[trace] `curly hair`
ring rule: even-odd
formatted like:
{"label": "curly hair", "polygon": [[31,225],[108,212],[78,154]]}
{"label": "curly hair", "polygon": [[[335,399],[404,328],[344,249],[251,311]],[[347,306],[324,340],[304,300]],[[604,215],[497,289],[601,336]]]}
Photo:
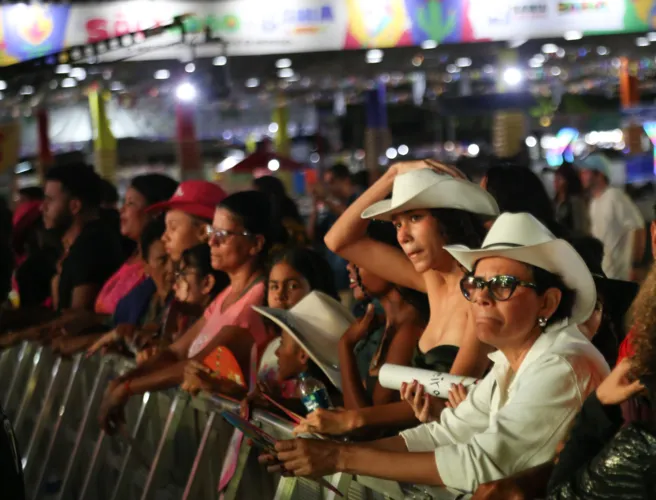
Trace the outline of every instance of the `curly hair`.
{"label": "curly hair", "polygon": [[634,337],[632,343],[635,353],[633,358],[634,362],[633,375],[639,378],[650,387],[656,387],[656,299],[656,263],[651,268],[641,287],[628,315],[629,323],[634,329]]}

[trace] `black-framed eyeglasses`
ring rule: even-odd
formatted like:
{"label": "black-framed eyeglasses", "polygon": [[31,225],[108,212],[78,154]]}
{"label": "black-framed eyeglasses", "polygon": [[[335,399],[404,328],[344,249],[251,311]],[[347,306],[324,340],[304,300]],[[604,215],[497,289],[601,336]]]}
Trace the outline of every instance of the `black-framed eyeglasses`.
{"label": "black-framed eyeglasses", "polygon": [[206,235],[209,241],[215,240],[221,242],[225,240],[229,236],[251,236],[251,233],[247,231],[232,231],[224,229],[217,229],[212,227],[211,225],[206,225]]}
{"label": "black-framed eyeglasses", "polygon": [[505,301],[510,299],[518,287],[523,287],[537,289],[537,285],[530,282],[523,281],[513,276],[505,275],[494,276],[488,280],[474,276],[470,274],[465,276],[460,282],[460,286],[462,293],[467,300],[471,301],[475,291],[487,288],[492,298],[497,301]]}

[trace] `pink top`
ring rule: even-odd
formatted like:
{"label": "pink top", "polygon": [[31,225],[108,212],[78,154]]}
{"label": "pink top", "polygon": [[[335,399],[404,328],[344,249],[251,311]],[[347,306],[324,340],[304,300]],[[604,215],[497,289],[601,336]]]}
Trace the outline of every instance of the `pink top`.
{"label": "pink top", "polygon": [[230,293],[231,285],[224,289],[206,309],[204,313],[206,324],[189,348],[188,357],[193,358],[207,346],[221,330],[225,326],[235,326],[243,328],[249,331],[257,346],[263,346],[268,342],[269,337],[261,316],[253,310],[252,306],[258,306],[264,304],[265,292],[265,284],[263,280],[254,285],[234,303],[222,311],[223,302]]}
{"label": "pink top", "polygon": [[106,281],[98,295],[95,305],[95,312],[99,314],[106,314],[113,315],[117,305],[120,300],[137,285],[145,279],[144,264],[140,258],[132,262],[126,262]]}

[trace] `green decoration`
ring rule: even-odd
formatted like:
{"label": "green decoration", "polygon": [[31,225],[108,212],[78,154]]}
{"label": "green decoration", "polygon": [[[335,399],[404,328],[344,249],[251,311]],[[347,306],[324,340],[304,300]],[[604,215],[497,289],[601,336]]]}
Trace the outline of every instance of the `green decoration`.
{"label": "green decoration", "polygon": [[548,98],[538,98],[536,106],[530,109],[530,115],[535,118],[541,118],[546,117],[551,118],[555,114],[559,107],[555,105],[550,97]]}
{"label": "green decoration", "polygon": [[455,10],[450,10],[445,23],[443,17],[444,16],[441,2],[437,0],[429,0],[425,5],[417,10],[417,18],[419,27],[425,32],[429,39],[441,42],[454,30],[457,20]]}

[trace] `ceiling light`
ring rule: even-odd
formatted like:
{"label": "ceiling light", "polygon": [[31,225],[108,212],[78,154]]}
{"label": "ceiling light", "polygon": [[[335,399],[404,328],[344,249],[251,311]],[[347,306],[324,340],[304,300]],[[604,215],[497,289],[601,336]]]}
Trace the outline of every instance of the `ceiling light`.
{"label": "ceiling light", "polygon": [[1,80],[0,81],[0,91],[2,90],[6,90],[7,88],[7,83],[5,81]]}
{"label": "ceiling light", "polygon": [[507,84],[511,86],[515,86],[519,84],[523,79],[523,75],[521,71],[517,68],[511,68],[506,69],[503,73],[503,79]]}
{"label": "ceiling light", "polygon": [[559,76],[561,74],[561,70],[559,67],[555,66],[550,69],[550,71],[551,75],[555,76]]}
{"label": "ceiling light", "polygon": [[61,86],[63,87],[61,88],[72,88],[76,86],[78,81],[73,78],[65,78],[62,82]]}
{"label": "ceiling light", "polygon": [[650,42],[649,41],[646,37],[637,37],[635,42],[638,47],[644,47],[649,46]]}
{"label": "ceiling light", "polygon": [[188,102],[194,100],[197,94],[196,88],[189,82],[182,82],[176,89],[176,96],[179,100]]}
{"label": "ceiling light", "polygon": [[473,157],[475,157],[479,155],[480,149],[478,145],[476,144],[470,144],[467,149],[468,154]]}
{"label": "ceiling light", "polygon": [[483,72],[487,74],[490,74],[494,72],[494,68],[492,65],[488,64],[483,66]]}
{"label": "ceiling light", "polygon": [[280,166],[280,164],[279,160],[275,159],[270,159],[267,165],[267,166],[270,171],[275,171],[279,170]]}
{"label": "ceiling light", "polygon": [[557,52],[558,50],[558,46],[552,43],[547,43],[549,44],[544,44],[541,49],[543,53],[548,54],[553,54]]}
{"label": "ceiling light", "polygon": [[538,68],[542,67],[543,62],[535,58],[531,58],[528,63],[531,68]]}
{"label": "ceiling light", "polygon": [[288,78],[293,77],[294,73],[293,69],[289,68],[285,68],[278,70],[278,74],[277,72],[279,78]]}
{"label": "ceiling light", "polygon": [[397,151],[395,148],[391,147],[386,150],[386,157],[390,159],[395,159],[397,156]]}
{"label": "ceiling light", "polygon": [[468,67],[472,65],[472,60],[469,58],[465,57],[461,57],[456,60],[456,65],[461,68],[463,68]]}
{"label": "ceiling light", "polygon": [[436,48],[438,46],[438,42],[434,40],[430,39],[428,40],[424,40],[420,45],[422,49],[429,50]]}
{"label": "ceiling light", "polygon": [[409,149],[407,145],[400,145],[397,150],[398,150],[399,155],[404,156],[408,154],[409,153]]}
{"label": "ceiling light", "polygon": [[459,68],[455,65],[453,64],[449,64],[448,66],[447,64],[446,71],[449,73],[455,73],[459,72]]}
{"label": "ceiling light", "polygon": [[268,131],[273,134],[277,133],[279,129],[279,127],[277,123],[273,122],[274,123],[270,123],[268,127]]}
{"label": "ceiling light", "polygon": [[292,61],[288,58],[283,58],[278,60],[277,60],[275,64],[276,68],[280,69],[289,68],[292,66]]}
{"label": "ceiling light", "polygon": [[165,80],[169,78],[170,78],[170,71],[165,69],[160,69],[162,70],[157,70],[154,74],[154,78],[157,80]]}
{"label": "ceiling light", "polygon": [[366,62],[372,64],[380,63],[382,61],[383,57],[383,51],[379,49],[371,49],[373,50],[368,50],[366,53]]}
{"label": "ceiling light", "polygon": [[21,87],[20,91],[18,92],[22,95],[32,95],[34,92],[34,87],[29,85],[24,85],[26,86]]}
{"label": "ceiling light", "polygon": [[247,88],[255,88],[259,86],[259,80],[256,78],[248,78],[250,79],[246,80],[246,84],[245,84]]}
{"label": "ceiling light", "polygon": [[79,81],[81,81],[85,79],[87,75],[87,73],[85,69],[81,67],[76,67],[70,70],[69,76],[78,80]]}
{"label": "ceiling light", "polygon": [[609,50],[607,47],[603,46],[599,46],[596,50],[597,54],[601,56],[604,56],[609,54]]}
{"label": "ceiling light", "polygon": [[531,148],[536,146],[537,144],[537,139],[533,136],[529,136],[525,139],[525,143],[527,147]]}
{"label": "ceiling light", "polygon": [[117,81],[110,83],[110,90],[118,92],[119,91],[123,91],[124,89],[124,87],[122,83]]}
{"label": "ceiling light", "polygon": [[565,32],[564,37],[565,40],[570,41],[579,40],[583,37],[583,33],[579,31],[574,30],[570,30],[570,31]]}
{"label": "ceiling light", "polygon": [[213,59],[213,65],[216,66],[223,66],[227,64],[227,60],[226,56],[218,56]]}
{"label": "ceiling light", "polygon": [[61,64],[56,67],[55,72],[57,74],[68,74],[71,70],[71,66],[68,64]]}
{"label": "ceiling light", "polygon": [[194,72],[196,68],[195,64],[190,62],[191,63],[186,64],[185,69],[186,72],[188,73],[192,73]]}

